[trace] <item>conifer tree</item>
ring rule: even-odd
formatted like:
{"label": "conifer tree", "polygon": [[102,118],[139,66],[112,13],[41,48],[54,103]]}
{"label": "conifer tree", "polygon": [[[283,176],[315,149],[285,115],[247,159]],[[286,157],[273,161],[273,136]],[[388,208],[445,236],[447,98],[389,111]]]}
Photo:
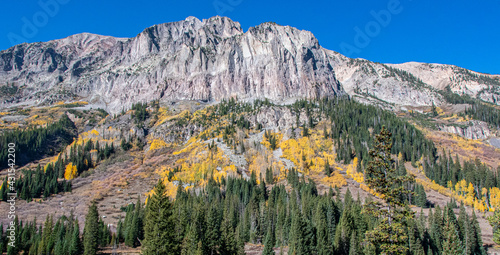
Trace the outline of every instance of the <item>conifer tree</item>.
{"label": "conifer tree", "polygon": [[209,254],[216,254],[218,248],[220,244],[221,230],[220,232],[221,224],[221,215],[217,205],[213,203],[210,207],[207,215],[206,226],[207,226],[205,236],[205,241]]}
{"label": "conifer tree", "polygon": [[175,225],[175,220],[173,214],[172,202],[170,200],[165,194],[165,186],[161,179],[153,190],[153,195],[148,198],[148,203],[146,207],[144,231],[144,237],[142,253],[145,255],[158,255],[178,254],[178,240],[176,240]]}
{"label": "conifer tree", "polygon": [[324,167],[324,171],[327,176],[330,176],[331,172],[331,169],[328,159],[327,160]]}
{"label": "conifer tree", "polygon": [[222,237],[222,241],[219,254],[225,255],[226,254],[228,255],[237,253],[237,242],[236,237],[229,218],[224,218],[224,219],[221,226],[222,231],[221,232]]}
{"label": "conifer tree", "polygon": [[136,247],[139,243],[143,226],[142,225],[142,209],[140,198],[139,196],[134,207],[134,209],[130,223],[127,229],[127,236],[125,242],[125,244],[132,247]]}
{"label": "conifer tree", "polygon": [[413,180],[412,176],[397,176],[395,167],[391,156],[392,142],[391,138],[392,134],[383,126],[380,134],[376,136],[374,148],[369,151],[372,158],[368,165],[365,172],[366,182],[371,188],[381,195],[386,204],[386,206],[374,201],[366,208],[367,212],[380,218],[380,221],[376,228],[366,233],[366,237],[367,241],[373,243],[383,254],[406,254],[408,248],[406,244],[408,238],[406,228],[404,222],[413,218],[412,212],[405,207],[401,197],[402,194],[408,194],[411,192],[406,190],[402,184]]}
{"label": "conifer tree", "polygon": [[470,225],[471,229],[470,232],[474,234],[475,240],[474,250],[474,254],[485,255],[487,254],[485,249],[483,245],[482,238],[481,229],[474,210],[472,212],[472,217],[470,220]]}
{"label": "conifer tree", "polygon": [[85,221],[84,234],[84,255],[93,255],[97,254],[99,233],[100,232],[99,227],[99,217],[95,201],[93,201],[89,208]]}
{"label": "conifer tree", "polygon": [[488,220],[490,224],[493,228],[493,241],[498,244],[500,244],[500,210],[496,209],[494,212],[494,214],[488,217]]}
{"label": "conifer tree", "polygon": [[51,239],[53,227],[53,220],[52,216],[47,215],[44,225],[42,237],[39,248],[38,252],[42,254],[47,253],[51,253],[52,248],[51,245]]}
{"label": "conifer tree", "polygon": [[355,255],[359,254],[357,244],[358,246],[358,243],[355,232],[354,230],[351,235],[350,242],[349,251],[349,255]]}
{"label": "conifer tree", "polygon": [[305,242],[305,235],[304,230],[306,226],[306,225],[300,212],[295,210],[293,213],[289,245],[289,254],[304,255],[309,254]]}
{"label": "conifer tree", "polygon": [[82,243],[81,243],[79,227],[78,220],[75,220],[69,248],[69,254],[72,255],[77,255],[81,254],[82,247]]}
{"label": "conifer tree", "polygon": [[265,239],[264,245],[264,249],[262,255],[271,255],[275,254],[274,249],[273,251],[274,244],[274,240],[273,242],[274,236],[271,225],[270,227],[269,225]]}
{"label": "conifer tree", "polygon": [[421,185],[417,184],[416,189],[416,196],[417,194],[416,201],[416,205],[420,207],[425,208],[427,207],[427,196],[424,187]]}
{"label": "conifer tree", "polygon": [[196,223],[193,223],[190,228],[183,240],[181,252],[181,255],[188,255],[195,254],[198,248],[198,242],[199,238],[197,234],[196,227]]}
{"label": "conifer tree", "polygon": [[463,254],[464,252],[463,246],[459,236],[459,233],[455,225],[452,221],[449,216],[445,216],[445,220],[444,233],[445,236],[443,244],[443,250],[442,254],[445,255],[452,255]]}

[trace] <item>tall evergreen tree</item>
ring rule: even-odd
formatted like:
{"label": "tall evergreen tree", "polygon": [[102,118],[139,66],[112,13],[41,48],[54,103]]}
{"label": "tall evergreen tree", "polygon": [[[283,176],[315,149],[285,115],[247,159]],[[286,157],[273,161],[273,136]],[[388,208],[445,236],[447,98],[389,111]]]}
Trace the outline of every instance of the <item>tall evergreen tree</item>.
{"label": "tall evergreen tree", "polygon": [[273,249],[274,245],[274,234],[270,225],[268,228],[268,230],[265,239],[264,245],[264,249],[262,255],[274,255],[275,253]]}
{"label": "tall evergreen tree", "polygon": [[443,250],[442,254],[445,255],[451,255],[464,254],[464,251],[462,243],[459,236],[459,232],[449,216],[445,216],[445,221],[444,232],[445,238],[443,244]]}
{"label": "tall evergreen tree", "polygon": [[386,206],[374,201],[367,207],[367,211],[371,214],[380,217],[380,221],[375,229],[366,233],[366,239],[377,247],[381,253],[388,254],[406,254],[408,250],[406,243],[408,238],[406,228],[404,222],[413,218],[412,212],[405,207],[401,194],[409,194],[410,192],[404,188],[403,183],[412,181],[412,177],[408,176],[398,176],[391,156],[392,142],[391,138],[392,134],[383,126],[380,134],[376,136],[374,148],[370,152],[372,159],[369,163],[365,171],[366,181],[369,186],[382,196],[386,203]]}
{"label": "tall evergreen tree", "polygon": [[200,239],[197,234],[197,228],[196,223],[193,223],[189,229],[189,230],[183,240],[181,250],[181,255],[188,255],[195,254],[198,248],[198,240],[200,240]]}
{"label": "tall evergreen tree", "polygon": [[69,254],[72,255],[77,255],[81,254],[82,246],[81,240],[80,237],[80,232],[79,227],[78,220],[75,220],[72,233],[71,238],[69,249]]}
{"label": "tall evergreen tree", "polygon": [[94,200],[89,207],[88,213],[85,220],[84,235],[84,255],[93,255],[97,254],[99,238],[99,217],[97,207]]}
{"label": "tall evergreen tree", "polygon": [[169,198],[165,195],[165,186],[161,179],[153,190],[153,195],[148,198],[148,202],[146,208],[145,219],[143,248],[142,253],[145,255],[158,255],[179,254],[179,249],[178,240],[176,240],[175,225],[175,220],[173,214],[173,210],[172,203]]}

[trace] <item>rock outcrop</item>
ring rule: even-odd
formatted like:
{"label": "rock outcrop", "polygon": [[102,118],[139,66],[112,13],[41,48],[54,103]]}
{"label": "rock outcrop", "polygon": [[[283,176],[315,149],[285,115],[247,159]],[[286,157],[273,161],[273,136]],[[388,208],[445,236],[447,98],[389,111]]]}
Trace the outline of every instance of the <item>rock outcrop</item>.
{"label": "rock outcrop", "polygon": [[475,72],[457,66],[441,64],[432,64],[412,62],[408,62],[408,63],[389,65],[395,68],[401,69],[413,74],[416,77],[420,79],[425,83],[436,89],[442,90],[449,86],[453,93],[468,95],[474,98],[478,97],[482,100],[500,105],[500,77],[497,75],[492,75]]}
{"label": "rock outcrop", "polygon": [[491,131],[488,126],[485,122],[474,120],[472,120],[467,122],[460,126],[454,125],[439,125],[438,128],[441,131],[459,135],[466,138],[471,139],[477,139],[481,140],[490,137]]}
{"label": "rock outcrop", "polygon": [[18,45],[0,53],[0,84],[13,84],[20,88],[15,97],[4,98],[3,106],[19,103],[37,104],[79,98],[101,106],[113,113],[129,107],[132,103],[156,99],[169,100],[194,100],[215,101],[231,97],[243,99],[266,98],[278,101],[286,99],[332,96],[344,93],[333,71],[334,63],[310,32],[268,23],[251,28],[245,34],[238,23],[223,17],[214,17],[203,21],[190,17],[183,21],[161,24],[148,28],[134,38],[126,39],[107,37],[89,34],[82,34],[50,42]]}

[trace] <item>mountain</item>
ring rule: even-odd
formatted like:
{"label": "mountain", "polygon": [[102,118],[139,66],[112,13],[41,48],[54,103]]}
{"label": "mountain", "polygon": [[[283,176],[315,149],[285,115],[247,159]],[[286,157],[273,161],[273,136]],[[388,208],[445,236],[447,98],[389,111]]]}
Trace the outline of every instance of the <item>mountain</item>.
{"label": "mountain", "polygon": [[442,97],[435,91],[449,84],[455,92],[467,93],[489,101],[499,97],[499,77],[484,75],[451,66],[410,63],[398,65],[386,65],[361,59],[352,59],[322,47],[312,33],[287,26],[282,26],[269,22],[253,27],[244,33],[239,23],[219,16],[202,21],[190,16],[182,21],[162,24],[149,27],[135,37],[126,39],[84,33],[53,41],[18,45],[0,52],[0,83],[6,91],[15,91],[3,95],[0,106],[5,107],[16,105],[46,105],[60,101],[82,100],[113,113],[129,108],[134,103],[160,99],[166,101],[187,100],[219,101],[225,98],[236,97],[243,99],[267,98],[278,102],[292,102],[299,98],[329,97],[346,93],[370,101],[401,105],[421,106],[442,103]]}
{"label": "mountain", "polygon": [[332,70],[335,64],[311,33],[269,23],[254,27],[244,34],[239,23],[223,17],[216,17],[201,21],[191,16],[183,21],[158,25],[148,28],[134,38],[121,39],[88,34],[76,35],[65,39],[41,43],[19,45],[1,52],[0,83],[14,83],[20,87],[21,95],[12,103],[25,102],[32,104],[47,103],[75,98],[83,98],[92,103],[104,105],[105,109],[115,112],[136,102],[158,99],[173,100],[195,100],[214,101],[237,96],[242,99],[265,98],[274,99],[328,96],[344,93]]}

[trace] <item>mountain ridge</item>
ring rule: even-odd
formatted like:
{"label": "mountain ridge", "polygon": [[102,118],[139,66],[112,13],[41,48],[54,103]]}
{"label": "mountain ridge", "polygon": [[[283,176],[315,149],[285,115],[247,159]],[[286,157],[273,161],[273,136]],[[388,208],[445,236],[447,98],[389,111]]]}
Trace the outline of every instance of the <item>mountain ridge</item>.
{"label": "mountain ridge", "polygon": [[[41,43],[20,44],[0,52],[0,85],[16,85],[18,94],[0,97],[0,107],[28,105],[46,105],[61,101],[86,100],[93,107],[103,108],[112,113],[127,109],[134,103],[155,100],[167,101],[186,100],[219,101],[225,98],[237,97],[244,100],[269,98],[274,101],[292,102],[300,98],[317,98],[348,94],[369,102],[373,101],[390,105],[430,106],[444,103],[440,94],[432,89],[442,89],[444,82],[436,84],[432,82],[434,75],[428,73],[447,65],[440,65],[431,70],[422,71],[422,66],[433,64],[382,64],[360,59],[352,59],[322,47],[311,32],[270,22],[251,27],[245,33],[240,24],[226,17],[213,17],[202,21],[192,16],[182,21],[159,24],[145,29],[133,38],[118,38],[87,33],[73,35],[62,39]],[[479,96],[484,101],[497,102],[500,94],[498,76],[481,75],[494,82],[493,86],[479,82],[463,85],[464,82],[451,82],[452,92]],[[436,75],[443,75],[445,81],[447,76],[441,72]]]}

